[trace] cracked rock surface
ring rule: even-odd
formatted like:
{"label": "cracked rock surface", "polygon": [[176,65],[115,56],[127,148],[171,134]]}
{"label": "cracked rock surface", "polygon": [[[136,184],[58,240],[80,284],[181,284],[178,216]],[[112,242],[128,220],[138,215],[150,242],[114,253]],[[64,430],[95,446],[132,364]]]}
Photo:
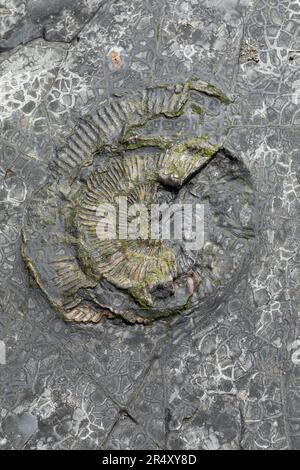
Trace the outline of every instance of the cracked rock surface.
{"label": "cracked rock surface", "polygon": [[[300,131],[299,95],[300,91],[300,9],[298,1],[272,0],[83,0],[76,2],[65,0],[0,0],[0,449],[269,449],[300,449],[300,335],[299,331],[300,241]],[[207,321],[196,311],[146,325],[128,324],[121,319],[105,319],[96,325],[67,324],[59,317],[46,298],[32,282],[21,256],[21,233],[27,219],[28,209],[49,178],[49,169],[83,118],[94,113],[102,104],[158,85],[183,83],[195,77],[215,85],[231,99],[221,120],[217,121],[218,107],[215,101],[204,96],[191,111],[201,121],[201,107],[211,113],[206,133],[222,137],[222,146],[240,161],[253,183],[256,198],[255,241],[250,263],[244,266],[221,300],[207,309]],[[219,200],[221,216],[229,215]],[[247,220],[247,207],[238,217]]]}

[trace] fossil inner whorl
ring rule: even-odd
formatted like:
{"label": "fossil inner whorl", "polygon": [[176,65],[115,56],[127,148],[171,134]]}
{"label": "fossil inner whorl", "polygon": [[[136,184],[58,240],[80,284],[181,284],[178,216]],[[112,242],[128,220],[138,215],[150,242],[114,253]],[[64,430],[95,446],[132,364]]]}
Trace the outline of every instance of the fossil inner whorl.
{"label": "fossil inner whorl", "polygon": [[[250,176],[242,163],[218,146],[211,145],[203,135],[209,134],[211,140],[221,142],[225,108],[229,101],[216,87],[195,78],[183,83],[152,87],[102,103],[80,121],[62,149],[58,150],[55,158],[49,167],[49,180],[30,203],[26,220],[22,232],[22,255],[38,287],[42,290],[56,310],[68,321],[99,323],[103,317],[120,317],[132,323],[139,322],[146,323],[181,312],[191,312],[203,304],[203,315],[205,307],[226,294],[230,282],[234,282],[243,260],[251,248],[252,218],[254,212],[254,192]],[[205,206],[205,244],[194,251],[189,247],[190,233],[183,239],[149,235],[149,223],[140,236],[130,237],[137,227],[133,207],[143,204],[143,210],[149,215],[155,203],[170,207],[171,212],[184,204]],[[117,222],[115,237],[98,237],[105,220],[97,210],[108,204],[115,210]],[[197,223],[191,219],[189,226],[194,236]],[[119,204],[119,198],[126,198],[128,209]],[[124,237],[124,222],[127,218],[129,233]],[[175,228],[175,216],[170,215],[171,222]],[[209,110],[211,102],[214,112],[213,116]]]}
{"label": "fossil inner whorl", "polygon": [[[202,137],[169,148],[165,153],[158,157],[151,156],[147,158],[137,155],[108,163],[105,169],[100,169],[93,172],[79,198],[76,220],[76,226],[79,238],[79,259],[85,272],[98,280],[104,278],[120,289],[126,289],[141,305],[152,306],[151,292],[154,288],[172,281],[178,274],[176,255],[162,240],[153,239],[150,226],[152,205],[158,202],[157,195],[161,183],[179,188],[195,171],[199,170],[218,149],[206,142]],[[128,225],[130,221],[130,209],[142,205],[141,210],[147,211],[146,219],[147,225],[138,229],[139,237],[132,230],[133,223],[129,225],[132,232],[128,233]],[[105,236],[103,224],[107,224],[107,214],[113,210],[113,218],[109,227],[113,232]]]}
{"label": "fossil inner whorl", "polygon": [[[103,277],[119,288],[127,290],[142,303],[152,305],[150,290],[159,284],[170,282],[177,273],[175,254],[160,240],[151,240],[147,226],[140,229],[145,232],[145,239],[134,239],[134,234],[125,234],[127,222],[127,208],[130,215],[130,208],[135,204],[141,204],[150,211],[151,204],[156,203],[156,193],[158,188],[157,177],[158,172],[153,167],[156,162],[152,160],[152,165],[142,157],[136,156],[109,164],[107,170],[96,170],[89,178],[79,201],[76,223],[80,241],[79,258],[84,269],[99,280]],[[99,210],[103,211],[112,207],[115,209],[115,220],[125,224],[114,226],[116,237],[112,239],[104,239],[99,233],[101,226],[101,217],[99,217]],[[110,207],[106,207],[109,203]]]}

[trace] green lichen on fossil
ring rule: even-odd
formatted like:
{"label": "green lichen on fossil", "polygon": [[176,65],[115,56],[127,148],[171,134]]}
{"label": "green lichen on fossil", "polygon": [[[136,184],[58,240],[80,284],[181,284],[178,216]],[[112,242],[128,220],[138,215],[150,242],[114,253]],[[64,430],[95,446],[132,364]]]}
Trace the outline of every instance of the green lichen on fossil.
{"label": "green lichen on fossil", "polygon": [[[112,204],[117,215],[119,210],[119,198],[125,196],[130,205],[140,204],[149,209],[154,202],[159,182],[164,185],[180,187],[192,175],[199,170],[221,149],[217,146],[210,144],[204,136],[200,136],[172,145],[171,140],[164,140],[164,151],[157,157],[146,158],[138,155],[132,156],[108,165],[106,171],[96,172],[91,175],[81,197],[78,201],[78,214],[76,222],[81,244],[79,255],[82,264],[89,275],[99,274],[99,279],[103,277],[111,283],[121,289],[126,289],[144,308],[152,305],[151,290],[158,285],[172,281],[177,272],[175,254],[163,242],[150,240],[149,232],[144,240],[135,240],[127,241],[119,239],[119,234],[116,230],[116,238],[112,240],[100,240],[97,231],[98,221],[96,211],[100,204]],[[158,146],[162,150],[160,140],[143,138],[137,141],[140,147]]]}
{"label": "green lichen on fossil", "polygon": [[104,204],[110,204],[116,215],[120,212],[119,198],[126,196],[129,208],[134,204],[141,204],[145,207],[155,201],[154,196],[157,184],[156,179],[158,171],[154,172],[151,164],[141,157],[135,156],[110,165],[107,172],[99,174],[95,172],[88,181],[78,205],[78,211],[76,221],[81,247],[79,255],[83,267],[94,273],[98,273],[99,279],[103,277],[108,281],[121,289],[125,289],[136,293],[135,298],[140,293],[141,303],[147,304],[151,303],[149,291],[155,284],[153,273],[160,273],[160,282],[165,282],[169,280],[175,264],[175,255],[160,241],[150,240],[148,235],[146,240],[133,239],[125,240],[119,238],[117,231],[112,239],[102,239],[99,235],[99,218],[97,218],[97,207]]}
{"label": "green lichen on fossil", "polygon": [[201,106],[197,104],[193,103],[191,107],[191,108],[193,112],[194,113],[201,116],[206,113],[206,110]]}
{"label": "green lichen on fossil", "polygon": [[201,93],[207,94],[208,96],[217,98],[219,101],[226,105],[229,105],[232,101],[219,89],[215,86],[209,83],[203,81],[197,78],[194,78],[187,82],[188,89],[191,91],[195,91]]}

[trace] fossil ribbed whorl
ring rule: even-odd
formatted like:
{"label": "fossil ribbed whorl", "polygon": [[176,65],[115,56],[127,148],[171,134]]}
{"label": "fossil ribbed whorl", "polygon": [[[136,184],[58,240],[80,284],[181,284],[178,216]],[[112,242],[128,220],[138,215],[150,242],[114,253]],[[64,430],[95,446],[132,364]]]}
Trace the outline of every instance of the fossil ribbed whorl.
{"label": "fossil ribbed whorl", "polygon": [[[196,309],[201,313],[201,305],[217,302],[237,279],[240,267],[249,254],[254,233],[254,191],[247,171],[241,162],[223,148],[222,139],[218,138],[224,107],[229,101],[217,88],[195,79],[182,85],[152,88],[132,96],[116,99],[102,106],[81,121],[50,167],[49,181],[31,203],[23,233],[22,254],[36,282],[53,306],[69,321],[98,323],[103,317],[119,316],[131,322],[147,322],[176,313],[190,312]],[[168,212],[168,207],[205,205],[205,243],[190,252],[184,239],[174,239],[154,236],[149,222],[153,216],[153,207],[160,206],[163,218]],[[108,226],[107,211],[114,212],[116,224]],[[211,102],[219,114],[212,116],[208,111]],[[137,219],[134,210],[138,207],[143,214]],[[176,215],[172,214],[169,221],[174,224]],[[113,230],[113,236],[106,236],[108,229]]]}
{"label": "fossil ribbed whorl", "polygon": [[150,214],[151,204],[156,203],[156,195],[158,187],[157,180],[158,169],[155,168],[157,161],[134,156],[120,161],[112,162],[107,171],[97,170],[90,176],[79,200],[76,222],[80,238],[80,251],[79,256],[83,265],[88,261],[87,269],[91,269],[94,275],[99,280],[103,277],[116,286],[122,289],[128,289],[142,304],[151,305],[152,301],[150,291],[154,287],[171,281],[177,274],[175,254],[161,240],[154,240],[150,239],[149,226],[145,227],[145,239],[128,239],[129,235],[120,240],[120,232],[117,239],[103,239],[98,232],[101,220],[97,214],[100,208],[108,204],[114,206],[117,219],[123,220],[126,227],[117,226],[118,231],[127,230],[127,214],[119,214],[120,208],[120,198],[123,197],[129,211],[132,204],[143,204]]}

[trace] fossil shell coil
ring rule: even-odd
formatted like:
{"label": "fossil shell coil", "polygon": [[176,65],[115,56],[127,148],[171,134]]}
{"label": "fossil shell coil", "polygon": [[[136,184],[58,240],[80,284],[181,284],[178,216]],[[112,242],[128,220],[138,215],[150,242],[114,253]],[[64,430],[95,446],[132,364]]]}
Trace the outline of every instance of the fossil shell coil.
{"label": "fossil shell coil", "polygon": [[[23,232],[22,255],[37,284],[66,321],[97,323],[104,317],[121,317],[127,321],[145,323],[180,312],[190,312],[220,287],[220,293],[237,272],[236,246],[239,242],[241,258],[249,252],[251,235],[252,220],[250,215],[249,226],[240,228],[239,209],[232,201],[233,224],[221,221],[220,208],[224,201],[216,195],[227,186],[237,197],[237,206],[248,204],[251,215],[254,209],[254,192],[250,177],[239,161],[227,155],[220,143],[213,142],[199,129],[196,134],[180,132],[151,133],[147,127],[154,122],[176,122],[192,115],[191,103],[196,95],[218,103],[222,109],[230,102],[217,88],[199,80],[193,80],[182,84],[151,88],[104,104],[80,122],[51,165],[48,184],[36,195],[29,208]],[[182,242],[153,238],[148,226],[143,237],[128,237],[121,236],[127,226],[129,209],[142,204],[149,220],[153,204],[199,204],[203,198],[207,202],[208,214],[213,222],[206,245],[190,254]],[[102,221],[98,209],[110,206],[120,222],[115,237],[107,238],[98,237]],[[224,256],[215,235],[216,226],[227,245],[228,251]],[[126,199],[126,207],[120,204],[120,198]],[[206,259],[212,260],[208,266]],[[224,279],[218,280],[224,273]]]}
{"label": "fossil shell coil", "polygon": [[129,240],[125,243],[121,239],[103,240],[97,234],[97,228],[99,221],[97,214],[97,208],[101,205],[112,203],[118,208],[118,200],[121,194],[128,199],[129,204],[151,203],[157,184],[154,176],[155,172],[149,166],[149,162],[139,157],[133,157],[113,163],[104,175],[97,171],[91,175],[87,182],[87,186],[80,201],[77,222],[81,243],[81,251],[85,251],[83,259],[89,258],[93,262],[97,272],[111,283],[122,289],[137,289],[142,286],[151,288],[156,285],[155,274],[160,270],[159,283],[170,282],[176,275],[176,262],[174,254],[160,241]]}

